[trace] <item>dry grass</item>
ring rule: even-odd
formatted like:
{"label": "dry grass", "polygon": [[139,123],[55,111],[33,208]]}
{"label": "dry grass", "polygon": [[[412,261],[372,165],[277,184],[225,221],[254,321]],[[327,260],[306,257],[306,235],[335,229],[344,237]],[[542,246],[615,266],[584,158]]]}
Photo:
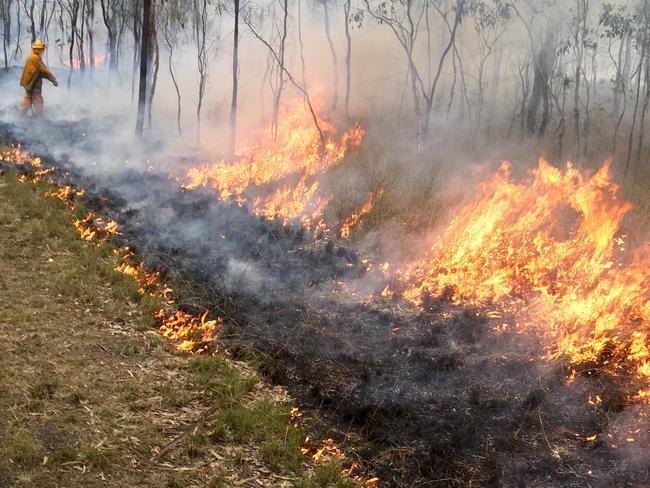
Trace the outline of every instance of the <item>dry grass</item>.
{"label": "dry grass", "polygon": [[[0,411],[0,486],[130,487],[249,486],[347,486],[337,465],[326,469],[337,472],[328,478],[313,470],[298,451],[303,438],[302,430],[289,426],[289,399],[283,390],[263,384],[252,367],[219,356],[192,358],[179,354],[152,329],[151,312],[158,304],[141,296],[134,281],[112,270],[115,264],[110,243],[98,246],[81,241],[71,224],[72,214],[58,199],[44,197],[48,185],[18,183],[14,172],[0,174],[0,321]],[[173,439],[181,439],[161,456],[156,457]]]}

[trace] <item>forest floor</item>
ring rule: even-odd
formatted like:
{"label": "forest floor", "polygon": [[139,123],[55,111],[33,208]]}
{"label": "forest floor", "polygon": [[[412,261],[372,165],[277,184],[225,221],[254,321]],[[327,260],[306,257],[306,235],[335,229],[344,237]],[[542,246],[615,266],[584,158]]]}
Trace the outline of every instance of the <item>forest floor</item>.
{"label": "forest floor", "polygon": [[290,425],[291,400],[283,389],[266,385],[250,365],[230,360],[224,353],[194,357],[177,351],[152,328],[151,303],[139,298],[135,282],[114,270],[113,254],[109,244],[96,245],[82,241],[72,224],[73,212],[57,199],[46,196],[48,184],[19,182],[15,171],[0,171],[0,395],[0,487],[237,487],[333,487],[356,486],[351,480],[340,477],[341,466],[336,460],[315,466],[299,450],[305,436],[301,428]]}

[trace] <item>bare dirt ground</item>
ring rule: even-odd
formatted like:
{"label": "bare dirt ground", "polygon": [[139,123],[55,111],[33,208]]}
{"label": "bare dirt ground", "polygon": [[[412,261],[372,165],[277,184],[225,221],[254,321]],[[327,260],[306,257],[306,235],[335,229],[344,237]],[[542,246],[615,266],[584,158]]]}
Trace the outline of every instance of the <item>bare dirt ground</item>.
{"label": "bare dirt ground", "polygon": [[58,200],[43,196],[43,187],[17,182],[15,173],[0,173],[0,412],[0,487],[178,487],[193,486],[232,487],[349,486],[349,481],[338,479],[338,470],[306,467],[298,448],[303,439],[301,430],[287,427],[289,404],[283,389],[267,387],[250,367],[221,356],[192,359],[176,351],[152,329],[149,305],[140,301],[134,285],[114,271],[110,249],[80,241],[71,223],[71,212]]}

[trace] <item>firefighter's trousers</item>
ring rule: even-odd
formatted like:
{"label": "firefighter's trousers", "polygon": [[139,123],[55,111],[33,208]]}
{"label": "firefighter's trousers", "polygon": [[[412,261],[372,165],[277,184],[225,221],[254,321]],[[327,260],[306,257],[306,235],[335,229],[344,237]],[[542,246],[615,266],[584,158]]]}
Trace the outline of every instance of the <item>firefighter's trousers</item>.
{"label": "firefighter's trousers", "polygon": [[19,113],[22,115],[27,115],[32,108],[34,116],[39,118],[43,117],[44,111],[44,103],[42,95],[42,91],[40,89],[30,90],[26,90],[25,96],[19,108]]}

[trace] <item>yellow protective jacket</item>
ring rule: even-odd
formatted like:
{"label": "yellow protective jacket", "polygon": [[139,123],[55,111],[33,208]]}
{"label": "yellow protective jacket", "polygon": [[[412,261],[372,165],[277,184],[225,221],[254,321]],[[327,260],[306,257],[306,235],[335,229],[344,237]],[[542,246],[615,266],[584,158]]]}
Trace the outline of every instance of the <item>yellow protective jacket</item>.
{"label": "yellow protective jacket", "polygon": [[38,54],[31,52],[26,61],[20,81],[20,85],[28,91],[40,90],[42,86],[42,78],[46,78],[52,82],[56,82],[56,78],[47,67]]}

